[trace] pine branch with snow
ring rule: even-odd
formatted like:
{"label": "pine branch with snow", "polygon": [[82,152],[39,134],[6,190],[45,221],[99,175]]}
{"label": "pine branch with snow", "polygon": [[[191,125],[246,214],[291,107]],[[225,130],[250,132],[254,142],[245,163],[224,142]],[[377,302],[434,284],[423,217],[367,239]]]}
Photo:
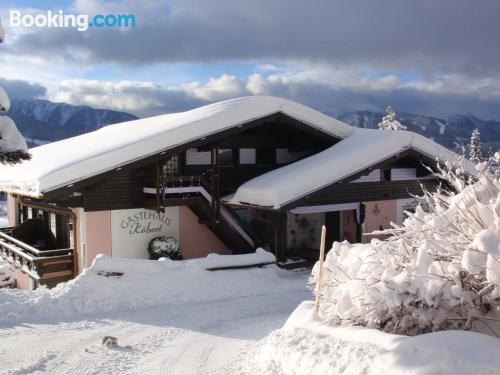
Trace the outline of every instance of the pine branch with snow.
{"label": "pine branch with snow", "polygon": [[[324,272],[326,283],[322,286],[320,316],[327,322],[338,325],[361,325],[390,332],[410,335],[445,329],[469,329],[500,336],[500,181],[487,163],[478,164],[477,176],[465,175],[463,165],[449,165],[439,170],[439,176],[448,182],[435,192],[425,194],[415,212],[407,212],[408,217],[403,224],[382,232],[392,236],[384,241],[373,239],[370,244],[335,243],[326,258]],[[319,265],[315,265],[312,275],[313,282],[317,281]]]}
{"label": "pine branch with snow", "polygon": [[405,130],[408,128],[407,127],[403,125],[397,120],[397,116],[395,112],[391,106],[386,107],[386,116],[384,116],[382,120],[378,125],[379,129],[384,130]]}

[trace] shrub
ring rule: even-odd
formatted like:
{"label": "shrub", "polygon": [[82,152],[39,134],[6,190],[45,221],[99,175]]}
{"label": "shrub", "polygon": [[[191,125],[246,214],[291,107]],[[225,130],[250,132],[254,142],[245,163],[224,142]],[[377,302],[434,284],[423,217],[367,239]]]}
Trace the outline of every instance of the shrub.
{"label": "shrub", "polygon": [[175,238],[168,236],[160,236],[152,239],[149,243],[148,247],[148,251],[150,255],[150,259],[155,260],[163,257],[168,258],[174,260],[181,260],[183,259],[179,243]]}
{"label": "shrub", "polygon": [[[462,166],[456,167],[450,165],[440,170],[439,177],[447,181],[447,188],[441,188],[434,193],[426,193],[415,213],[407,213],[408,217],[401,226],[393,224],[393,228],[382,232],[391,236],[387,240],[381,241],[374,239],[368,244],[335,243],[325,259],[323,286],[317,292],[321,301],[320,314],[327,322],[342,325],[361,325],[384,330],[391,333],[414,334],[446,329],[470,329],[499,336],[500,300],[500,211],[499,178],[492,164],[483,163],[477,167],[477,176],[467,178]],[[313,282],[317,281],[319,265],[315,265],[312,276]],[[493,164],[497,165],[499,157],[498,152]]]}

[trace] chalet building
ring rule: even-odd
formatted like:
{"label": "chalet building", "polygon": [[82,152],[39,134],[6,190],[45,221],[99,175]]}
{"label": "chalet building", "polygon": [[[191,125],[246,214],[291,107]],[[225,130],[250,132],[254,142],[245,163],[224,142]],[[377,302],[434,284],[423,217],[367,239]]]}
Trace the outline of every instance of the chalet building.
{"label": "chalet building", "polygon": [[147,246],[152,237],[171,236],[179,241],[184,258],[202,257],[210,253],[250,253],[260,246],[272,251],[281,262],[293,256],[317,257],[319,231],[323,224],[327,225],[329,246],[334,240],[364,241],[363,233],[388,227],[391,221],[402,222],[404,210],[415,204],[412,195],[422,193],[422,186],[432,190],[439,182],[424,165],[435,167],[436,157],[443,161],[455,159],[456,155],[430,140],[411,132],[357,129],[305,106],[281,98],[256,96],[231,100],[180,113],[170,114],[113,125],[83,135],[30,149],[33,159],[15,167],[0,167],[0,190],[8,194],[9,227],[0,232],[0,255],[16,267],[19,287],[34,288],[42,283],[51,286],[73,277],[90,265],[97,254],[101,253],[120,258],[148,258]]}

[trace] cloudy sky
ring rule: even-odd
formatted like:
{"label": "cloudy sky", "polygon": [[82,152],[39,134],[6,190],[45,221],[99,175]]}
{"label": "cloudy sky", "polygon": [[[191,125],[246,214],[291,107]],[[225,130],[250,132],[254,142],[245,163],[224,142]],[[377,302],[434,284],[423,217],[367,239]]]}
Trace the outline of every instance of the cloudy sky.
{"label": "cloudy sky", "polygon": [[[455,113],[471,112],[481,117],[500,119],[500,0],[151,0],[79,0],[71,1],[1,0],[0,13],[7,34],[6,43],[0,46],[0,83],[12,95],[27,95],[65,102],[126,111],[141,116],[184,110],[207,103],[241,96],[258,94],[283,96],[323,110],[381,109],[390,104],[398,110],[446,117]],[[37,28],[9,28],[9,12],[13,8],[32,15],[49,10],[88,14],[135,14],[137,27],[126,29],[93,29],[83,32],[73,29]]]}

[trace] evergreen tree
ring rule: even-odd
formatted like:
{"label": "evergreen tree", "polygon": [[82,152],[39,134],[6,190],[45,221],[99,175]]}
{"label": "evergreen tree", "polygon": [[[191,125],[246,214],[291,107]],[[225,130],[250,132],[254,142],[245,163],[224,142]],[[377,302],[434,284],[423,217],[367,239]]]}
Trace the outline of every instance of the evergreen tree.
{"label": "evergreen tree", "polygon": [[384,116],[382,120],[378,125],[379,129],[384,130],[405,130],[408,128],[407,127],[403,125],[397,120],[396,116],[397,116],[395,112],[391,106],[386,107],[386,116]]}
{"label": "evergreen tree", "polygon": [[489,160],[493,159],[495,157],[495,153],[492,146],[490,144],[488,147],[487,156]]}
{"label": "evergreen tree", "polygon": [[475,163],[481,162],[483,159],[482,146],[480,138],[480,133],[478,128],[476,128],[472,133],[470,143],[470,160]]}

